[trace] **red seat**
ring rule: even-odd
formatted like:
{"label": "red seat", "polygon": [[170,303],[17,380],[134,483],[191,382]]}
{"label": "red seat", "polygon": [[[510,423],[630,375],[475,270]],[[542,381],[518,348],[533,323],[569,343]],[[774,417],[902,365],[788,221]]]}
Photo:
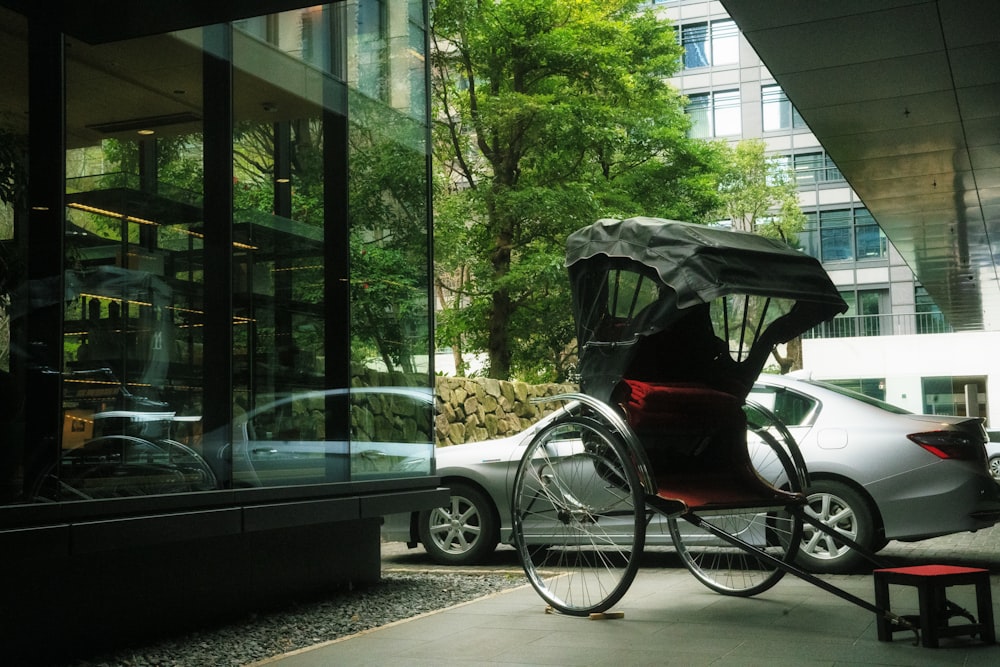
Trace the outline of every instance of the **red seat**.
{"label": "red seat", "polygon": [[623,409],[630,424],[642,443],[652,466],[658,489],[657,495],[663,498],[682,501],[690,509],[733,509],[784,504],[801,500],[799,495],[775,489],[757,475],[749,460],[746,441],[747,424],[741,398],[697,383],[650,383],[626,378],[614,398]]}

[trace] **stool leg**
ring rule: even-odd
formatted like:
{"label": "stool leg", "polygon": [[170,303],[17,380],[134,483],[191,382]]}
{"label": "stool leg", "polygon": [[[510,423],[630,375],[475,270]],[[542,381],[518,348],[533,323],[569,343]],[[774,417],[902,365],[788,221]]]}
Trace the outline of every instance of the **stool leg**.
{"label": "stool leg", "polygon": [[996,634],[993,613],[991,590],[988,574],[975,584],[977,603],[978,621],[983,627],[980,637],[985,642],[992,644],[996,642]]}
{"label": "stool leg", "polygon": [[890,605],[889,586],[885,579],[877,573],[875,575],[875,604],[883,613],[876,614],[877,639],[880,641],[892,641],[892,632],[890,627],[890,623],[885,613],[890,611]]}
{"label": "stool leg", "polygon": [[934,611],[936,595],[936,587],[924,583],[917,586],[918,593],[921,633],[921,643],[923,647],[938,648],[938,639],[936,631],[936,623]]}

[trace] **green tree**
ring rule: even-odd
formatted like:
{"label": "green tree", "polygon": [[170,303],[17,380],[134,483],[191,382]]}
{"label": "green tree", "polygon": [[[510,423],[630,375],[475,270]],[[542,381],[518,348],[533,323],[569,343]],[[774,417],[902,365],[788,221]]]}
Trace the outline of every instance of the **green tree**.
{"label": "green tree", "polygon": [[436,281],[440,302],[448,309],[440,316],[439,341],[488,352],[490,377],[506,380],[513,373],[534,379],[563,379],[573,359],[566,349],[573,336],[570,302],[562,260],[566,235],[598,218],[642,215],[699,220],[718,206],[715,174],[720,147],[688,138],[682,98],[666,81],[678,69],[681,50],[671,26],[639,8],[640,0],[506,0],[496,3],[473,0],[439,0],[432,16],[432,82],[435,154],[440,170],[436,208]]}
{"label": "green tree", "polygon": [[[799,205],[796,185],[791,173],[776,158],[767,156],[765,143],[758,139],[740,141],[734,146],[724,147],[726,170],[720,183],[722,204],[714,217],[729,220],[735,230],[753,232],[796,246],[798,233],[804,228],[805,217]],[[783,356],[776,347],[772,352],[783,374],[802,367],[802,353],[801,338],[797,337],[787,343]]]}
{"label": "green tree", "polygon": [[722,203],[718,211],[720,217],[730,221],[734,229],[757,233],[767,237],[777,239],[794,246],[797,242],[797,236],[804,226],[805,217],[799,206],[797,188],[791,173],[774,157],[767,156],[765,142],[759,139],[741,140],[734,146],[722,146],[726,168],[719,185]]}

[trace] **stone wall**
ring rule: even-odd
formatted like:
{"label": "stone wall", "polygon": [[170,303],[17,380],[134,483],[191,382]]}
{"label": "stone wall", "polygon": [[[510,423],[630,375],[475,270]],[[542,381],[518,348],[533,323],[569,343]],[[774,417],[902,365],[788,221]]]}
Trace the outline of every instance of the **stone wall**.
{"label": "stone wall", "polygon": [[[540,418],[561,406],[559,402],[536,404],[531,399],[578,391],[576,384],[553,384],[531,385],[524,383],[488,379],[436,376],[435,387],[437,409],[433,428],[437,445],[444,446],[495,439],[515,434],[527,428]],[[353,427],[358,436],[376,439],[375,428],[381,421],[411,438],[427,432],[426,425],[419,423],[419,416],[407,413],[396,402],[378,397],[366,397],[355,406]],[[421,374],[386,373],[355,367],[352,380],[352,386],[420,387],[427,377]]]}
{"label": "stone wall", "polygon": [[437,445],[443,446],[495,439],[515,434],[529,427],[541,417],[560,406],[559,402],[536,404],[531,399],[578,391],[578,386],[570,384],[548,384],[538,385],[481,378],[439,377],[435,378],[438,407],[435,426]]}

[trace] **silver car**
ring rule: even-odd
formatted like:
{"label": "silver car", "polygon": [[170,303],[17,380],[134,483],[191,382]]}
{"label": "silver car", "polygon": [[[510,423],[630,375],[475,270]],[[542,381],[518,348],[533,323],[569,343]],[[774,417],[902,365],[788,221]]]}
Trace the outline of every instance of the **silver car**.
{"label": "silver car", "polygon": [[988,431],[989,440],[986,444],[989,470],[992,477],[1000,484],[1000,431]]}
{"label": "silver car", "polygon": [[[911,541],[985,528],[1000,520],[1000,488],[989,475],[985,448],[986,434],[979,418],[917,415],[830,384],[785,376],[761,375],[750,398],[775,412],[798,440],[812,480],[808,492],[809,513],[876,553],[891,540]],[[406,542],[414,548],[419,542],[438,563],[461,565],[479,561],[493,551],[500,542],[509,543],[513,540],[509,500],[516,468],[527,443],[553,417],[548,417],[521,434],[501,439],[437,449],[437,471],[452,493],[449,506],[423,512],[385,517],[383,539]],[[864,561],[862,555],[806,524],[797,562],[813,572],[848,572]],[[670,546],[671,542],[665,520],[655,519],[647,532],[646,545]]]}

